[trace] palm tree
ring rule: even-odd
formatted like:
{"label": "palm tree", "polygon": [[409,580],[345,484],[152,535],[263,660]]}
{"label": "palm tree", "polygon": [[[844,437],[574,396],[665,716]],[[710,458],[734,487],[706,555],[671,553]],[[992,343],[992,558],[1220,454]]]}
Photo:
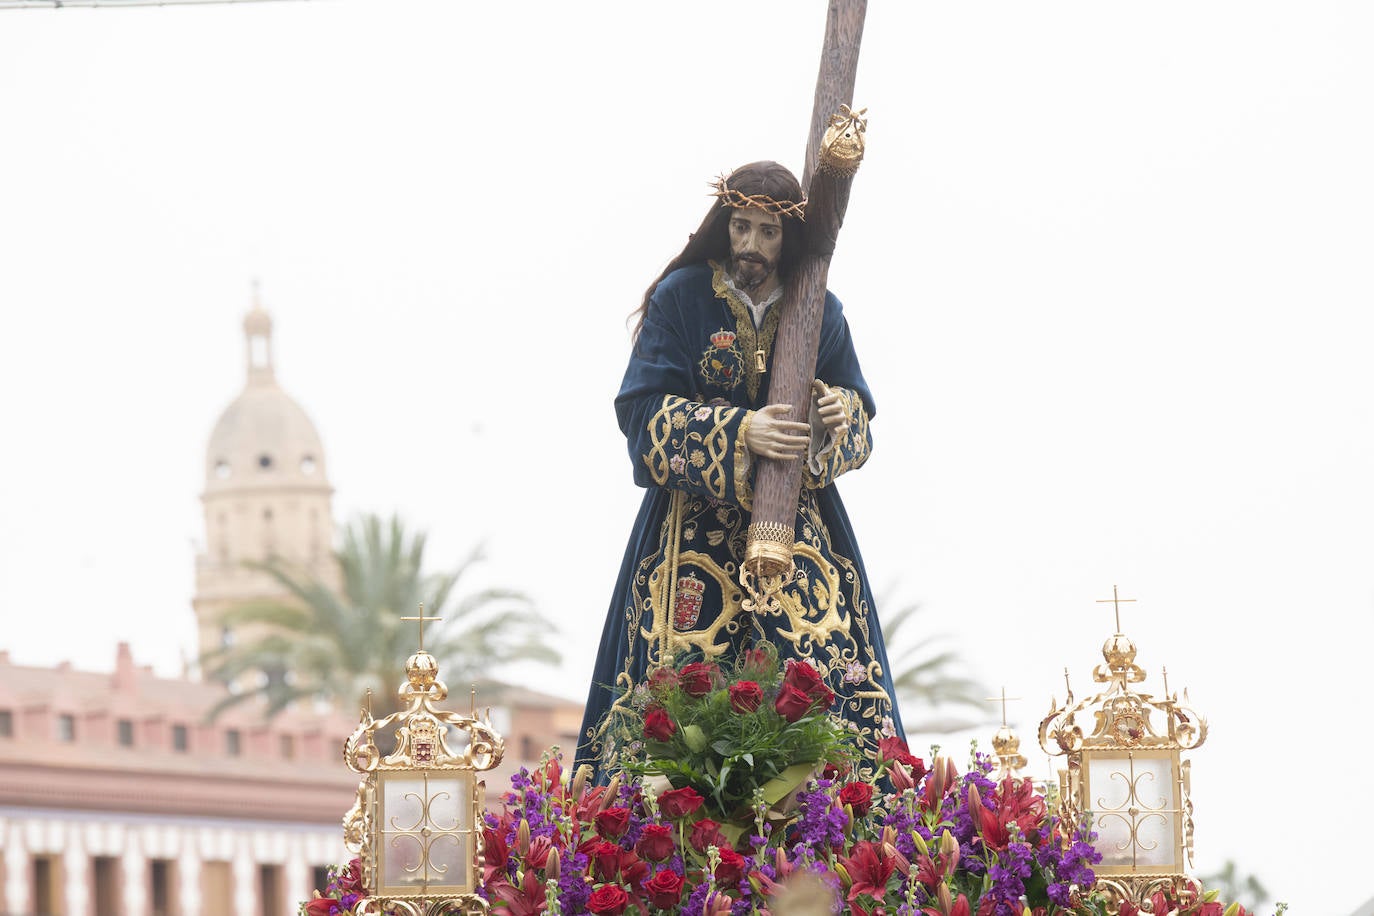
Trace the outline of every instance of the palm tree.
{"label": "palm tree", "polygon": [[344,531],[343,546],[336,555],[343,585],[337,590],[316,577],[303,577],[277,559],[257,565],[286,589],[292,599],[246,603],[227,612],[223,622],[238,631],[257,635],[209,654],[202,661],[209,677],[236,684],[257,672],[259,686],[232,694],[211,710],[211,716],[255,696],[266,700],[266,716],[273,716],[294,702],[318,698],[331,700],[346,706],[360,702],[370,687],[376,707],[385,712],[396,707],[395,691],[404,679],[403,662],[417,647],[417,626],[400,618],[416,615],[422,604],[425,616],[442,616],[442,622],[425,626],[425,648],[439,661],[442,677],[451,682],[489,676],[492,667],[514,661],[559,662],[559,654],[544,641],[551,629],[522,592],[492,587],[461,594],[457,586],[483,557],[480,545],[451,572],[424,573],[425,534],[408,532],[400,518],[383,519],[371,514],[360,517]]}
{"label": "palm tree", "polygon": [[[967,667],[956,650],[939,646],[946,637],[939,634],[919,636],[909,632],[920,608],[920,604],[908,603],[883,617],[883,633],[887,643],[895,690],[902,705],[904,724],[908,734],[945,734],[965,730],[990,721],[988,714],[989,689],[976,679],[960,672]],[[977,716],[938,716],[939,710],[960,707],[981,711]]]}
{"label": "palm tree", "polygon": [[1220,900],[1241,902],[1248,911],[1255,912],[1271,897],[1268,890],[1255,875],[1242,875],[1235,861],[1228,858],[1217,872],[1200,878],[1202,885],[1209,890],[1218,890]]}

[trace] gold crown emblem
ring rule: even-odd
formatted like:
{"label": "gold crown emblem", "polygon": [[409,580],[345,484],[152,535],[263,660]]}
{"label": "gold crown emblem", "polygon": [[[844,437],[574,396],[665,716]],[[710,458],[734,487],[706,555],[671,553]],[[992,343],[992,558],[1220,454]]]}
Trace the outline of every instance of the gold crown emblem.
{"label": "gold crown emblem", "polygon": [[696,577],[694,573],[690,573],[680,578],[677,585],[680,596],[687,595],[694,595],[699,596],[703,594],[705,586],[704,582]]}
{"label": "gold crown emblem", "polygon": [[723,349],[727,349],[733,344],[736,339],[736,333],[722,329],[711,335],[710,340],[716,348]]}

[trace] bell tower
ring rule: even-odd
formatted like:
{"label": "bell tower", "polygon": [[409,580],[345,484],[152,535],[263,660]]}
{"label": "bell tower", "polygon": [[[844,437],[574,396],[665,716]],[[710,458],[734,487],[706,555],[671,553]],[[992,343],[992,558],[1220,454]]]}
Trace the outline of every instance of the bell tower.
{"label": "bell tower", "polygon": [[337,588],[339,575],[332,551],[332,486],[328,483],[324,451],[316,428],[302,408],[276,383],[272,340],[273,323],[255,288],[253,305],[243,320],[246,378],[242,392],[223,410],[207,442],[203,501],[205,525],[204,551],[197,556],[195,609],[200,656],[237,638],[222,620],[225,610],[248,601],[288,599],[288,593],[271,575],[251,565],[273,559],[284,561],[296,574],[317,578]]}

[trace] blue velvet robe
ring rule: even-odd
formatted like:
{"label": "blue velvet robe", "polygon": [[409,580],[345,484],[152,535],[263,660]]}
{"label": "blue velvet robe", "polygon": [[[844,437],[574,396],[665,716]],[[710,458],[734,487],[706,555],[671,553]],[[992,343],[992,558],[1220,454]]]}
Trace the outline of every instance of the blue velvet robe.
{"label": "blue velvet robe", "polygon": [[763,638],[775,644],[780,658],[808,658],[837,693],[838,708],[870,757],[883,734],[901,734],[889,665],[858,547],[833,480],[866,462],[871,446],[869,421],[875,412],[838,299],[826,293],[815,377],[842,391],[849,407],[849,429],[842,442],[805,467],[796,518],[794,562],[803,576],[781,592],[778,613],[744,613],[739,575],[752,502],[752,466],[742,433],[750,411],[766,406],[770,373],[757,371],[756,350],[763,350],[770,367],[779,311],[771,307],[758,329],[742,299],[725,282],[721,268],[708,262],[674,271],[656,287],[614,407],[626,438],[636,484],[647,489],[630,538],[606,620],[585,713],[577,759],[603,772],[614,767],[619,742],[627,739],[616,724],[648,672],[667,653],[679,660],[689,656],[732,664],[737,653]]}

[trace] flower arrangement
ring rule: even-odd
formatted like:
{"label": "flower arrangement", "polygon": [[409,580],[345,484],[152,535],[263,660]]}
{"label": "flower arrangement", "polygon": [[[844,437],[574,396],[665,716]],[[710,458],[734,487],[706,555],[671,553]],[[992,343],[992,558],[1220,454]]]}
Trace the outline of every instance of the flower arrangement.
{"label": "flower arrangement", "polygon": [[648,916],[661,910],[692,916],[770,914],[777,895],[793,876],[817,877],[856,916],[882,911],[933,916],[1007,916],[1106,913],[1086,893],[1094,881],[1090,865],[1099,858],[1080,830],[1066,836],[1028,780],[1006,780],[999,785],[988,778],[991,762],[980,756],[962,777],[948,758],[936,758],[930,770],[898,738],[887,741],[880,766],[897,790],[884,794],[874,781],[851,780],[838,772],[812,780],[799,794],[795,818],[783,825],[770,821],[764,801],[756,803],[753,830],[732,844],[716,820],[702,815],[706,799],[690,785],[656,795],[646,784],[614,778],[608,786],[589,786],[582,777],[567,780],[556,757],[547,758],[536,771],[517,773],[502,812],[487,814],[485,881],[494,912],[504,916],[570,916],[577,913]]}
{"label": "flower arrangement", "polygon": [[[1061,824],[1030,779],[992,780],[992,761],[975,751],[963,775],[949,758],[933,754],[929,768],[900,738],[882,739],[874,762],[859,770],[857,753],[843,725],[827,713],[834,697],[809,665],[795,662],[781,668],[766,649],[743,657],[731,672],[701,661],[653,675],[634,700],[622,742],[622,769],[605,785],[591,785],[586,768],[569,778],[554,748],[534,771],[518,770],[499,810],[484,815],[483,892],[494,916],[658,916],[780,916],[800,910],[867,916],[1108,916],[1108,899],[1092,891],[1097,854],[1085,825]],[[342,916],[365,897],[357,860],[331,872],[326,892],[301,905],[300,916]],[[1118,916],[1252,916],[1237,904],[1221,905],[1212,893],[1181,900],[1158,893],[1147,911],[1124,902]],[[804,904],[787,894],[810,881]]]}
{"label": "flower arrangement", "polygon": [[835,697],[817,670],[805,662],[791,661],[779,668],[775,648],[766,643],[742,653],[731,671],[711,661],[692,661],[678,668],[656,668],[630,699],[631,713],[619,722],[620,767],[630,776],[666,779],[673,789],[691,788],[703,797],[712,816],[741,829],[751,821],[759,794],[769,806],[778,805],[826,766],[849,766],[856,756],[853,740],[841,722],[828,714]]}

